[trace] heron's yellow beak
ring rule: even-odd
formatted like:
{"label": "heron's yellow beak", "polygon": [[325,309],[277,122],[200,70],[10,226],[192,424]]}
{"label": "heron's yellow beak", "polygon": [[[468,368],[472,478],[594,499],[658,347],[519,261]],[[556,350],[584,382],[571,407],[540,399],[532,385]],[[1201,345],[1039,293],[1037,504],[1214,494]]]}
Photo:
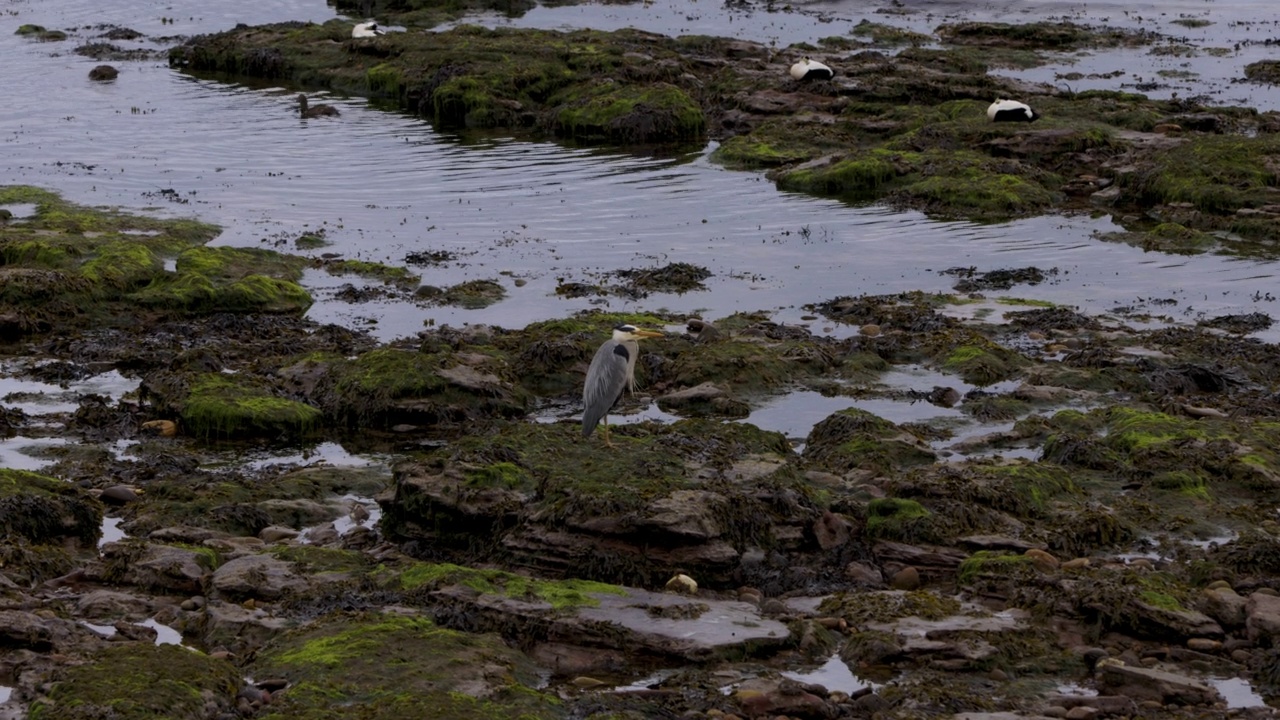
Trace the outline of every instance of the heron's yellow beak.
{"label": "heron's yellow beak", "polygon": [[639,329],[637,329],[633,334],[638,337],[645,338],[653,338],[664,337],[664,333],[658,331],[654,331]]}

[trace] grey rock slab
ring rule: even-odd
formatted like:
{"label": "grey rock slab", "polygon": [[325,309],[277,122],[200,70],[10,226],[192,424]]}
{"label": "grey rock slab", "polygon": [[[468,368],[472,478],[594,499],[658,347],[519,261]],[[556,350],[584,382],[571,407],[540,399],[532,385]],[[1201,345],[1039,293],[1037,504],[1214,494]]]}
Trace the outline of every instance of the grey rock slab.
{"label": "grey rock slab", "polygon": [[[747,602],[693,598],[627,588],[624,595],[604,593],[592,594],[600,603],[599,607],[581,607],[576,614],[580,619],[619,626],[635,634],[637,638],[690,658],[711,657],[729,649],[745,645],[781,644],[787,641],[789,634],[786,624],[762,617],[755,606]],[[690,605],[700,605],[706,608],[695,617],[664,616],[663,611]]]}
{"label": "grey rock slab", "polygon": [[250,555],[231,560],[219,567],[212,577],[213,587],[221,592],[243,597],[247,596],[267,600],[274,600],[288,593],[305,590],[310,584],[296,572],[292,563],[267,555]]}

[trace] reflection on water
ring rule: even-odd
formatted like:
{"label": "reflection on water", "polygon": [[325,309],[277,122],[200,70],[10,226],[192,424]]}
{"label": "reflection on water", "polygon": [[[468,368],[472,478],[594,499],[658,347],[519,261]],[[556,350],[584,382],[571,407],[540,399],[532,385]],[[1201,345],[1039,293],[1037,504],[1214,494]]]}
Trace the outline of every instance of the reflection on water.
{"label": "reflection on water", "polygon": [[[96,61],[69,52],[95,31],[79,29],[67,43],[38,43],[0,32],[6,67],[0,86],[9,101],[0,107],[0,135],[8,161],[0,169],[0,181],[47,185],[78,201],[200,217],[227,227],[218,244],[285,243],[305,231],[323,228],[331,245],[318,251],[399,264],[412,252],[448,250],[459,259],[440,268],[421,268],[424,283],[446,285],[479,277],[499,280],[510,298],[483,310],[425,307],[402,301],[349,304],[326,292],[351,280],[310,273],[320,300],[310,313],[315,319],[368,326],[382,339],[416,333],[428,319],[440,323],[486,322],[510,327],[599,305],[616,310],[667,309],[715,317],[739,310],[774,310],[776,319],[797,322],[803,304],[842,295],[951,288],[936,271],[958,265],[987,269],[1030,265],[1063,270],[1058,282],[1035,287],[1034,296],[1097,313],[1141,297],[1172,298],[1179,317],[1270,309],[1251,295],[1273,284],[1274,264],[1219,258],[1184,260],[1091,240],[1091,232],[1113,228],[1105,218],[1042,218],[998,225],[932,222],[917,213],[848,207],[836,201],[782,193],[759,174],[727,171],[708,162],[706,150],[670,157],[652,157],[495,137],[472,143],[435,131],[417,118],[370,109],[359,99],[330,98],[344,113],[332,122],[301,122],[291,100],[297,88],[245,87],[185,77],[159,61],[123,62],[118,81],[94,84],[85,76]],[[67,29],[111,21],[156,36],[219,30],[236,24],[293,19],[325,20],[332,12],[320,2],[253,3],[237,0],[216,4],[178,0],[165,8],[180,24],[165,27],[143,3],[101,4],[68,0],[17,6],[14,20]],[[620,14],[622,24],[643,24],[631,14],[646,13],[666,32],[702,31],[687,15],[739,36],[783,42],[843,33],[870,9],[841,3],[814,7],[824,14],[740,12],[715,6],[667,0],[646,4],[542,8],[515,22],[539,23],[544,13]],[[674,260],[704,265],[714,273],[706,291],[637,300],[557,297],[556,283],[620,268],[661,264]],[[1214,13],[1246,12],[1253,0],[1214,6]],[[938,17],[921,15],[905,22],[938,22]],[[1280,337],[1279,325],[1263,337]]]}
{"label": "reflection on water", "polygon": [[875,684],[863,680],[853,673],[846,662],[838,655],[834,655],[822,665],[815,669],[803,672],[793,671],[780,673],[785,677],[804,683],[813,683],[821,685],[830,691],[841,691],[851,695],[860,690],[867,688],[876,688]]}
{"label": "reflection on water", "polygon": [[1266,703],[1263,698],[1258,694],[1246,679],[1235,677],[1229,678],[1208,678],[1207,683],[1216,689],[1222,696],[1226,703],[1227,708],[1265,707]]}

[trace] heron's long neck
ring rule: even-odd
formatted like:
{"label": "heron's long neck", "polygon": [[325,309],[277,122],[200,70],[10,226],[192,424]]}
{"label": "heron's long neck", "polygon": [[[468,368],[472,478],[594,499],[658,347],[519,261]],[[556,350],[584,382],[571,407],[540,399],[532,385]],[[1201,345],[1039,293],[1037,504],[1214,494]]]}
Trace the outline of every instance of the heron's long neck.
{"label": "heron's long neck", "polygon": [[634,371],[638,355],[639,347],[637,341],[628,339],[621,342],[626,349],[628,354],[627,361],[626,377],[629,391],[634,395],[635,389],[635,384]]}

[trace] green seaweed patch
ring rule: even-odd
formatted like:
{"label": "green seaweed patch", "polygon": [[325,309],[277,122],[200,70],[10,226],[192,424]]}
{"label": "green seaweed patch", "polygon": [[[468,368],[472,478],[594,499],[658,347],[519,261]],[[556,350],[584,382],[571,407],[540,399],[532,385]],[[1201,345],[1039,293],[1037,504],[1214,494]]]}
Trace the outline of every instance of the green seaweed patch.
{"label": "green seaweed patch", "polygon": [[721,387],[743,392],[779,390],[790,383],[822,372],[835,363],[811,340],[776,340],[740,336],[709,343],[695,343],[685,338],[673,339],[665,344],[664,353],[672,361],[664,370],[664,381],[675,387],[691,387],[709,381]]}
{"label": "green seaweed patch", "polygon": [[311,545],[290,545],[271,548],[271,554],[280,559],[296,563],[299,569],[307,574],[324,573],[360,573],[372,569],[372,562],[369,557],[359,551],[322,547]]}
{"label": "green seaweed patch", "polygon": [[823,599],[818,608],[820,613],[845,619],[852,626],[862,626],[868,623],[885,623],[908,617],[916,617],[926,620],[940,620],[959,614],[961,610],[961,603],[954,598],[941,596],[927,590],[916,591],[836,592]]}
{"label": "green seaweed patch", "polygon": [[321,412],[310,405],[274,395],[263,385],[247,377],[217,373],[209,373],[197,377],[191,383],[189,393],[181,410],[182,423],[187,432],[199,437],[293,436],[304,435],[317,427],[321,418]]}
{"label": "green seaweed patch", "polygon": [[263,312],[300,314],[311,306],[311,295],[298,282],[306,262],[305,258],[290,256],[259,248],[199,247],[184,252],[177,257],[176,272],[154,281],[131,297],[149,306],[181,309],[196,313],[231,312]]}
{"label": "green seaweed patch", "polygon": [[1261,134],[1253,137],[1232,135],[1197,135],[1176,146],[1154,153],[1148,166],[1138,172],[1119,178],[1119,184],[1132,201],[1145,204],[1158,203],[1185,202],[1204,213],[1230,215],[1242,208],[1258,208],[1274,201],[1272,195],[1280,180],[1274,170],[1274,164],[1280,155],[1280,136]]}
{"label": "green seaweed patch", "polygon": [[696,139],[704,133],[706,124],[701,107],[680,88],[666,83],[647,85],[633,85],[605,82],[586,89],[575,88],[570,96],[555,96],[550,101],[559,104],[555,129],[558,135],[588,142],[643,143],[658,141],[675,141]]}
{"label": "green seaweed patch", "polygon": [[1246,79],[1254,82],[1270,84],[1280,84],[1280,61],[1274,60],[1263,60],[1247,64],[1244,69],[1244,75]]}
{"label": "green seaweed patch", "polygon": [[1216,249],[1221,244],[1218,238],[1214,235],[1173,222],[1164,222],[1148,230],[1135,230],[1097,233],[1096,237],[1104,241],[1125,243],[1149,251],[1156,251],[1184,255],[1200,254]]}
{"label": "green seaweed patch", "polygon": [[889,472],[915,466],[931,464],[936,461],[936,454],[918,438],[890,421],[858,408],[848,408],[832,414],[817,424],[807,437],[804,457],[833,472],[842,473],[858,468]]}
{"label": "green seaweed patch", "polygon": [[933,42],[933,36],[915,32],[901,27],[871,21],[864,18],[850,31],[851,35],[868,40],[870,44],[883,47],[906,45],[916,46]]}
{"label": "green seaweed patch", "polygon": [[519,651],[511,648],[497,635],[464,633],[439,627],[426,618],[406,615],[365,613],[356,615],[337,614],[277,638],[259,652],[251,668],[255,675],[287,677],[292,685],[274,698],[265,717],[275,720],[298,717],[374,717],[398,720],[427,717],[449,720],[477,718],[520,718],[536,720],[564,717],[559,699],[531,690],[537,681],[537,667]]}
{"label": "green seaweed patch", "polygon": [[585,606],[594,607],[599,605],[599,600],[592,595],[599,594],[626,595],[625,589],[616,585],[580,579],[544,580],[494,569],[475,569],[447,563],[416,563],[399,573],[399,586],[405,590],[417,590],[424,587],[433,590],[460,585],[484,594],[497,595],[528,602],[546,603],[556,610]]}
{"label": "green seaweed patch", "polygon": [[914,500],[898,498],[876,498],[867,504],[866,532],[867,538],[912,541],[933,537],[933,533],[929,526],[932,514],[918,502]]}
{"label": "green seaweed patch", "polygon": [[75,485],[29,471],[0,468],[0,523],[12,537],[26,539],[36,543],[59,543],[66,539],[74,539],[87,546],[94,546],[101,535],[102,505],[81,488]]}
{"label": "green seaweed patch", "polygon": [[957,374],[967,383],[978,386],[986,386],[1014,377],[1028,362],[1023,356],[1011,350],[976,337],[974,343],[959,345],[940,358],[939,366],[945,371]]}
{"label": "green seaweed patch", "polygon": [[1006,47],[1021,47],[1051,50],[1073,50],[1089,48],[1142,45],[1152,42],[1155,34],[1116,28],[1093,28],[1064,21],[1058,22],[1041,21],[1022,24],[995,22],[966,22],[941,25],[934,31],[945,43],[973,45],[996,45]]}
{"label": "green seaweed patch", "polygon": [[1187,18],[1183,17],[1170,21],[1174,24],[1189,28],[1199,28],[1208,26],[1214,24],[1212,21],[1201,18]]}
{"label": "green seaweed patch", "polygon": [[1025,555],[999,551],[982,550],[975,553],[962,561],[957,571],[957,582],[965,586],[980,579],[989,580],[992,576],[1003,579],[1020,577],[1033,567],[1033,558]]}
{"label": "green seaweed patch", "polygon": [[36,213],[19,224],[0,225],[0,241],[5,241],[17,234],[29,240],[33,231],[40,231],[47,237],[51,236],[83,253],[105,244],[125,239],[144,245],[161,254],[170,254],[186,248],[203,244],[217,236],[220,230],[217,226],[186,219],[165,219],[134,215],[111,209],[85,207],[65,200],[54,192],[31,186],[0,186],[0,205],[17,204],[36,204]]}
{"label": "green seaweed patch", "polygon": [[463,282],[446,288],[440,288],[433,286],[421,286],[415,293],[416,297],[434,304],[456,306],[468,309],[481,309],[503,300],[507,294],[506,289],[496,281],[482,279]]}
{"label": "green seaweed patch", "polygon": [[336,275],[351,274],[378,280],[384,283],[399,286],[412,286],[418,283],[420,276],[411,273],[406,267],[398,266],[392,266],[381,263],[357,260],[332,260],[323,263],[323,267],[329,274]]}
{"label": "green seaweed patch", "polygon": [[80,266],[80,273],[87,279],[97,285],[104,285],[113,290],[130,290],[141,286],[164,274],[163,259],[147,246],[130,241],[121,241],[108,244],[98,248],[94,256]]}
{"label": "green seaweed patch", "polygon": [[86,663],[64,667],[56,672],[56,680],[46,700],[38,700],[31,705],[30,716],[33,720],[52,720],[108,717],[120,720],[152,720],[160,718],[205,717],[211,713],[234,713],[235,692],[243,685],[241,673],[230,663],[178,645],[132,642],[110,644]]}

